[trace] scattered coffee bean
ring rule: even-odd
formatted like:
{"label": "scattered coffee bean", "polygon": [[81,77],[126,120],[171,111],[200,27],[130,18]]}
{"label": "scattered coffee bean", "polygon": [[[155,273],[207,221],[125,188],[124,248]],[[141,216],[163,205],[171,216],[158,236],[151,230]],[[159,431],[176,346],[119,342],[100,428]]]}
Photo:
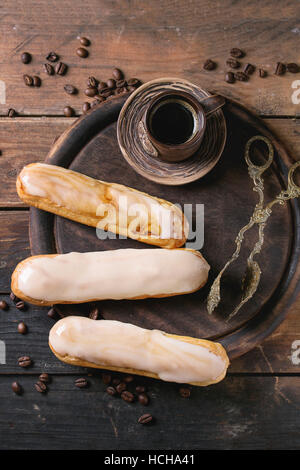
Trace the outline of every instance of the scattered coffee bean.
{"label": "scattered coffee bean", "polygon": [[26,334],[28,330],[27,327],[27,326],[23,321],[19,323],[17,329],[20,334]]}
{"label": "scattered coffee bean", "polygon": [[119,88],[125,87],[127,84],[126,80],[122,79],[118,80],[116,82],[116,87]]}
{"label": "scattered coffee bean", "polygon": [[103,96],[98,96],[97,99],[98,102],[100,103],[106,100],[107,99]]}
{"label": "scattered coffee bean", "polygon": [[191,390],[189,388],[185,387],[181,387],[179,390],[179,392],[181,396],[181,397],[185,398],[189,398],[191,394]]}
{"label": "scattered coffee bean", "polygon": [[[100,103],[100,99],[97,99],[100,97],[98,97],[90,103],[90,107],[93,108],[99,104]],[[96,318],[95,318],[93,319],[98,319]]]}
{"label": "scattered coffee bean", "polygon": [[17,115],[16,111],[12,108],[10,108],[7,113],[7,116],[11,118],[16,116]]}
{"label": "scattered coffee bean", "polygon": [[263,69],[260,68],[259,71],[259,77],[261,78],[265,78],[267,75],[267,71]]}
{"label": "scattered coffee bean", "polygon": [[[97,320],[99,315],[99,309],[96,307],[95,307],[90,311],[89,316],[89,318],[95,320]],[[96,101],[98,101],[97,99]],[[98,104],[97,102],[96,104]]]}
{"label": "scattered coffee bean", "polygon": [[40,381],[39,381],[34,385],[37,392],[38,391],[40,393],[45,393],[47,390],[47,386],[44,382]]}
{"label": "scattered coffee bean", "polygon": [[124,382],[120,382],[117,386],[116,388],[117,392],[117,393],[121,394],[122,392],[126,390],[126,384]]}
{"label": "scattered coffee bean", "polygon": [[75,386],[79,388],[86,388],[88,385],[88,380],[87,382],[86,378],[79,378],[75,380]]}
{"label": "scattered coffee bean", "polygon": [[[203,69],[209,71],[214,70],[216,67],[216,63],[210,59],[208,59],[204,62],[203,67]],[[128,84],[131,85],[129,82],[128,80]]]}
{"label": "scattered coffee bean", "polygon": [[232,48],[230,51],[230,55],[235,58],[241,58],[245,56],[245,54],[241,49],[237,48]]}
{"label": "scattered coffee bean", "polygon": [[116,94],[123,94],[128,92],[128,91],[127,87],[121,87],[116,89]]}
{"label": "scattered coffee bean", "polygon": [[132,375],[126,375],[123,379],[123,380],[125,383],[129,383],[133,382],[134,378]]}
{"label": "scattered coffee bean", "polygon": [[66,74],[68,66],[64,63],[62,62],[58,62],[55,66],[55,72],[56,74],[61,75],[61,76]]}
{"label": "scattered coffee bean", "polygon": [[98,81],[95,77],[91,76],[90,76],[87,81],[87,86],[90,87],[97,87],[98,85]]}
{"label": "scattered coffee bean", "polygon": [[77,49],[76,52],[77,55],[82,58],[86,58],[89,55],[88,50],[82,47],[81,47]]}
{"label": "scattered coffee bean", "polygon": [[247,64],[246,64],[243,70],[247,75],[249,75],[253,74],[255,70],[255,66],[249,63]]}
{"label": "scattered coffee bean", "polygon": [[65,92],[71,95],[73,95],[77,93],[78,91],[76,87],[72,85],[68,84],[67,83],[64,87]]}
{"label": "scattered coffee bean", "polygon": [[21,300],[19,301],[15,304],[16,308],[20,310],[24,310],[26,309],[26,305],[25,305],[24,301]]}
{"label": "scattered coffee bean", "polygon": [[110,395],[113,396],[117,394],[115,393],[117,393],[115,388],[112,386],[110,386],[106,388],[106,392]]}
{"label": "scattered coffee bean", "polygon": [[[62,318],[63,318],[67,315],[65,315],[64,305],[56,304],[55,307],[54,307],[58,315]],[[73,108],[71,108],[73,113],[74,113],[74,112]]]}
{"label": "scattered coffee bean", "polygon": [[248,76],[248,75],[241,71],[240,72],[236,72],[234,75],[235,79],[239,81],[247,81],[249,77]]}
{"label": "scattered coffee bean", "polygon": [[136,392],[139,393],[144,393],[146,391],[146,387],[144,386],[138,385],[140,386],[136,386]]}
{"label": "scattered coffee bean", "polygon": [[10,294],[10,298],[14,303],[18,302],[19,298],[12,292]]}
{"label": "scattered coffee bean", "polygon": [[50,382],[50,378],[48,374],[49,373],[42,373],[41,375],[40,373],[39,380],[39,381],[44,383],[48,383]]}
{"label": "scattered coffee bean", "polygon": [[294,63],[288,63],[286,67],[287,67],[288,72],[293,73],[297,73],[299,72],[299,68],[298,64]]}
{"label": "scattered coffee bean", "polygon": [[32,362],[31,358],[28,356],[23,356],[18,359],[18,365],[21,367],[25,367],[23,368],[31,366]]}
{"label": "scattered coffee bean", "polygon": [[12,383],[11,387],[14,393],[18,395],[21,395],[22,393],[22,388],[19,383],[15,381],[15,382]]}
{"label": "scattered coffee bean", "polygon": [[82,109],[83,113],[87,113],[90,109],[91,107],[89,102],[84,102],[82,106]]}
{"label": "scattered coffee bean", "polygon": [[66,106],[63,111],[66,118],[67,117],[72,117],[74,115],[74,111],[72,107],[68,106]]}
{"label": "scattered coffee bean", "polygon": [[30,76],[26,74],[24,76],[23,74],[23,79],[26,86],[33,86],[33,78]]}
{"label": "scattered coffee bean", "polygon": [[228,83],[234,83],[235,81],[235,77],[233,72],[227,72],[225,76],[225,81]]}
{"label": "scattered coffee bean", "polygon": [[52,308],[48,311],[48,315],[47,313],[48,317],[49,317],[53,319],[57,319],[58,314],[57,313],[55,309],[53,308]]}
{"label": "scattered coffee bean", "polygon": [[226,62],[227,66],[233,69],[236,69],[240,67],[241,65],[241,63],[237,60],[233,58],[228,58]]}
{"label": "scattered coffee bean", "polygon": [[114,79],[119,80],[121,80],[123,77],[123,73],[120,69],[116,68],[115,68],[112,73]]}
{"label": "scattered coffee bean", "polygon": [[286,70],[286,65],[280,62],[278,62],[276,66],[275,74],[279,76],[280,75],[281,75],[285,74]]}
{"label": "scattered coffee bean", "polygon": [[116,81],[112,78],[111,78],[107,80],[107,87],[111,89],[114,89],[116,86]]}
{"label": "scattered coffee bean", "polygon": [[153,419],[152,415],[147,413],[147,414],[142,415],[138,420],[138,423],[141,424],[146,424],[150,423]]}
{"label": "scattered coffee bean", "polygon": [[6,301],[5,300],[1,300],[0,303],[0,309],[6,311],[4,310],[8,310],[8,305]]}
{"label": "scattered coffee bean", "polygon": [[108,385],[111,381],[111,375],[107,373],[102,373],[102,380],[104,384]]}
{"label": "scattered coffee bean", "polygon": [[21,60],[23,64],[27,64],[30,63],[32,58],[30,53],[26,52],[23,52],[21,55]]}
{"label": "scattered coffee bean", "polygon": [[140,82],[140,80],[136,78],[132,78],[128,80],[127,83],[130,86],[136,87],[139,86]]}
{"label": "scattered coffee bean", "polygon": [[35,75],[34,77],[33,75],[33,86],[36,87],[40,87],[41,85],[41,81],[40,77]]}
{"label": "scattered coffee bean", "polygon": [[115,386],[119,384],[121,381],[119,378],[113,378],[112,380],[112,384]]}
{"label": "scattered coffee bean", "polygon": [[52,51],[46,56],[46,60],[50,62],[54,62],[58,61],[59,57],[58,54],[57,54],[53,51]]}
{"label": "scattered coffee bean", "polygon": [[103,88],[104,89],[108,88],[107,83],[102,81],[100,81],[98,85],[98,89],[100,92]]}
{"label": "scattered coffee bean", "polygon": [[121,398],[125,401],[129,403],[132,403],[133,402],[135,397],[134,396],[132,393],[126,390],[124,390],[121,394]]}
{"label": "scattered coffee bean", "polygon": [[138,399],[139,403],[145,406],[148,405],[149,401],[149,397],[144,393],[140,393],[138,396]]}
{"label": "scattered coffee bean", "polygon": [[[136,87],[134,86],[128,86],[127,89],[129,92],[132,92],[136,90]],[[116,94],[118,94],[117,92]]]}
{"label": "scattered coffee bean", "polygon": [[44,63],[46,64],[43,64],[43,68],[45,72],[49,75],[53,75],[54,73],[54,69],[52,65],[48,63]]}
{"label": "scattered coffee bean", "polygon": [[94,97],[98,92],[96,87],[87,87],[84,93],[85,93],[86,96],[90,97]]}
{"label": "scattered coffee bean", "polygon": [[80,37],[79,40],[81,44],[82,45],[88,47],[90,44],[90,40],[88,38],[84,37]]}

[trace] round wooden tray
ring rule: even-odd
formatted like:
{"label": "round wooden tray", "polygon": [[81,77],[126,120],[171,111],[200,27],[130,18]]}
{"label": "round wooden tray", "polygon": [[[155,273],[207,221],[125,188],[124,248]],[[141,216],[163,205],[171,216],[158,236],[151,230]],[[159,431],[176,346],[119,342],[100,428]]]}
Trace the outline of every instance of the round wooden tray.
{"label": "round wooden tray", "polygon": [[[261,121],[238,104],[227,101],[224,110],[228,131],[227,141],[222,157],[214,169],[202,179],[184,186],[166,186],[147,180],[135,172],[123,158],[117,142],[116,121],[126,97],[120,97],[104,103],[79,120],[57,140],[47,159],[49,163],[60,165],[99,179],[123,184],[175,203],[205,204],[205,240],[202,252],[211,266],[208,283],[203,289],[193,294],[160,299],[150,299],[127,301],[101,301],[98,305],[103,318],[129,322],[143,327],[160,329],[171,333],[218,340],[225,346],[231,359],[248,351],[260,342],[278,326],[299,290],[300,271],[297,267],[299,256],[299,201],[291,201],[285,206],[276,206],[265,230],[265,244],[258,259],[263,271],[259,287],[255,295],[229,323],[225,320],[240,300],[240,282],[244,272],[247,257],[257,239],[257,228],[251,229],[247,234],[240,257],[226,273],[222,286],[222,301],[216,311],[209,317],[206,310],[206,298],[213,280],[235,249],[234,241],[239,229],[247,223],[257,201],[257,195],[253,190],[253,185],[248,175],[243,153],[246,141],[253,135],[262,134],[271,139],[275,149],[274,163],[265,174],[265,197],[268,202],[283,189],[288,167],[292,162],[286,151]],[[37,254],[93,251],[123,248],[152,248],[135,240],[114,239],[99,240],[96,235],[96,229],[32,208],[30,224],[30,237],[32,254]],[[86,314],[91,307],[87,304],[63,306],[65,314]]]}

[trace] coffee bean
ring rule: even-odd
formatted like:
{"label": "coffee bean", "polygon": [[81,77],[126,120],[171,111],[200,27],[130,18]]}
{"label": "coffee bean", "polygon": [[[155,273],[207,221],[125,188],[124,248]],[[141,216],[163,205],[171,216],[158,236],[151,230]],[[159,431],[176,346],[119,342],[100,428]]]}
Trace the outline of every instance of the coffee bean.
{"label": "coffee bean", "polygon": [[19,366],[24,368],[27,367],[31,366],[32,362],[31,358],[28,356],[23,356],[18,359],[18,364]]}
{"label": "coffee bean", "polygon": [[0,309],[3,310],[8,310],[8,305],[6,301],[5,300],[1,300],[0,303]]}
{"label": "coffee bean", "polygon": [[113,396],[117,394],[115,393],[117,393],[115,388],[111,386],[110,386],[106,388],[106,392],[110,395]]}
{"label": "coffee bean", "polygon": [[127,93],[128,90],[127,87],[119,87],[121,88],[117,88],[116,93],[117,94],[122,94]]}
{"label": "coffee bean", "polygon": [[265,78],[267,75],[267,71],[264,70],[260,68],[259,71],[259,77],[261,78]]}
{"label": "coffee bean", "polygon": [[26,52],[25,52],[21,54],[21,60],[23,64],[27,64],[30,63],[32,58],[30,53]]}
{"label": "coffee bean", "polygon": [[240,72],[236,72],[234,75],[235,79],[239,81],[247,81],[249,77],[248,76],[248,75],[241,71]]}
{"label": "coffee bean", "polygon": [[98,85],[98,89],[100,92],[103,88],[104,89],[108,88],[107,83],[102,81],[100,81]]}
{"label": "coffee bean", "polygon": [[88,112],[89,111],[91,106],[90,107],[90,103],[86,102],[84,102],[82,106],[82,110],[84,114]]}
{"label": "coffee bean", "polygon": [[[127,88],[129,92],[132,92],[136,90],[136,87],[134,86],[128,86]],[[118,94],[117,92],[116,94]]]}
{"label": "coffee bean", "polygon": [[54,73],[54,69],[52,65],[48,63],[44,63],[46,64],[43,64],[43,68],[45,72],[49,75],[53,75]]}
{"label": "coffee bean", "polygon": [[136,87],[139,86],[140,82],[140,80],[136,78],[132,78],[128,80],[127,83],[130,86]]}
{"label": "coffee bean", "polygon": [[48,383],[50,382],[50,378],[48,374],[46,373],[42,373],[41,375],[40,373],[39,380],[39,381],[44,383]]}
{"label": "coffee bean", "polygon": [[75,380],[75,386],[79,388],[86,388],[88,385],[88,380],[87,382],[86,378],[79,378]]}
{"label": "coffee bean", "polygon": [[81,47],[77,49],[76,52],[77,55],[82,58],[86,58],[87,57],[89,53],[88,53],[87,49],[86,49],[82,47]]}
{"label": "coffee bean", "polygon": [[63,111],[65,116],[68,117],[72,117],[74,115],[74,111],[72,107],[68,106],[66,106]]}
{"label": "coffee bean", "polygon": [[[90,107],[93,108],[99,104],[100,104],[100,99],[98,99],[98,97],[90,103]],[[96,319],[98,318],[93,318]]]}
{"label": "coffee bean", "polygon": [[107,87],[111,89],[114,89],[116,86],[116,81],[112,78],[111,78],[107,80]]}
{"label": "coffee bean", "polygon": [[241,65],[241,63],[237,60],[233,58],[228,58],[230,59],[227,59],[226,63],[228,67],[235,69],[239,68]]}
{"label": "coffee bean", "polygon": [[64,63],[62,62],[58,62],[55,67],[55,73],[62,76],[63,75],[65,75],[67,71],[68,66]]}
{"label": "coffee bean", "polygon": [[104,384],[108,385],[111,381],[111,375],[107,373],[102,373],[102,380]]}
{"label": "coffee bean", "polygon": [[21,300],[19,301],[15,304],[16,308],[20,310],[24,310],[26,309],[26,305],[25,305],[24,301]]}
{"label": "coffee bean", "polygon": [[100,91],[100,95],[105,98],[107,98],[113,94],[113,90],[106,88],[108,89],[103,89]]}
{"label": "coffee bean", "polygon": [[228,83],[234,83],[235,81],[235,77],[233,72],[227,72],[225,76],[225,81]]}
{"label": "coffee bean", "polygon": [[68,84],[67,83],[64,87],[65,92],[71,95],[72,95],[76,94],[78,90],[77,89],[77,88],[72,85]]}
{"label": "coffee bean", "polygon": [[141,424],[146,424],[150,423],[153,419],[152,415],[147,413],[147,414],[142,415],[138,420],[138,423]]}
{"label": "coffee bean", "polygon": [[124,382],[120,382],[117,386],[116,389],[119,394],[120,394],[124,391],[126,390],[126,384]]}
{"label": "coffee bean", "polygon": [[[95,307],[90,311],[89,316],[89,318],[95,320],[97,320],[99,315],[99,311],[97,307]],[[97,101],[99,100],[94,100]],[[96,104],[98,104],[97,102]]]}
{"label": "coffee bean", "polygon": [[11,386],[12,389],[14,393],[18,394],[16,395],[21,395],[22,393],[22,389],[19,383],[17,382],[13,382]]}
{"label": "coffee bean", "polygon": [[98,86],[98,81],[95,77],[91,76],[90,76],[87,81],[87,86],[89,87],[93,87],[93,88]]}
{"label": "coffee bean", "polygon": [[119,80],[121,80],[123,78],[123,74],[121,70],[117,68],[115,68],[112,72],[112,74],[114,78],[114,79]]}
{"label": "coffee bean", "polygon": [[113,378],[112,380],[112,384],[115,386],[119,384],[121,381],[119,378]]}
{"label": "coffee bean", "polygon": [[136,387],[136,392],[139,393],[144,393],[146,391],[146,387],[144,386],[139,385],[139,386]]}
{"label": "coffee bean", "polygon": [[53,308],[52,308],[48,311],[48,315],[47,313],[48,317],[49,317],[53,319],[57,319],[57,315],[58,315],[55,309]]}
{"label": "coffee bean", "polygon": [[17,329],[20,334],[26,334],[27,332],[27,327],[26,325],[23,321],[19,323]]}
{"label": "coffee bean", "polygon": [[286,70],[286,65],[280,62],[278,62],[276,66],[275,74],[279,76],[280,75],[281,75],[285,74]]}
{"label": "coffee bean", "polygon": [[116,82],[116,87],[119,88],[125,87],[127,84],[126,80],[122,79],[118,80]]}
{"label": "coffee bean", "polygon": [[[210,59],[208,59],[204,62],[203,67],[203,69],[209,71],[214,70],[216,67],[216,63]],[[130,86],[129,80],[128,83]]]}
{"label": "coffee bean", "polygon": [[34,77],[33,75],[33,86],[36,87],[40,87],[41,85],[41,81],[40,77],[35,75]]}
{"label": "coffee bean", "polygon": [[34,385],[37,392],[38,391],[40,393],[45,393],[47,390],[47,386],[44,382],[40,381],[39,381]]}
{"label": "coffee bean", "polygon": [[12,292],[10,294],[10,298],[14,303],[18,302],[19,298]]}
{"label": "coffee bean", "polygon": [[126,390],[124,390],[121,394],[121,398],[125,401],[129,403],[132,403],[134,400],[134,395],[130,392]]}
{"label": "coffee bean", "polygon": [[241,49],[237,48],[232,48],[230,51],[230,55],[233,57],[237,58],[241,58],[244,57],[245,54]]}
{"label": "coffee bean", "polygon": [[129,383],[133,382],[134,378],[132,375],[128,375],[124,376],[123,380],[125,383]]}
{"label": "coffee bean", "polygon": [[246,64],[243,70],[247,75],[249,75],[253,74],[255,70],[255,66],[249,63],[247,64]]}
{"label": "coffee bean", "polygon": [[80,37],[79,40],[82,45],[87,47],[88,46],[90,45],[90,40],[88,38],[84,37]]}
{"label": "coffee bean", "polygon": [[30,76],[26,74],[24,76],[23,74],[23,79],[26,86],[33,86],[33,78]]}
{"label": "coffee bean", "polygon": [[16,111],[12,108],[10,108],[7,113],[7,116],[11,118],[16,116],[17,115]]}
{"label": "coffee bean", "polygon": [[191,394],[191,390],[189,388],[185,387],[181,387],[179,390],[179,392],[181,396],[181,397],[185,398],[189,398]]}
{"label": "coffee bean", "polygon": [[297,73],[299,72],[299,68],[298,64],[294,63],[288,63],[286,67],[287,67],[288,72],[293,73]]}
{"label": "coffee bean", "polygon": [[51,51],[51,53],[50,51],[46,57],[46,60],[50,62],[54,62],[58,61],[59,57],[58,54],[57,54],[53,51]]}
{"label": "coffee bean", "polygon": [[138,396],[138,399],[139,403],[140,403],[145,406],[148,405],[149,401],[149,397],[144,393],[140,393]]}
{"label": "coffee bean", "polygon": [[84,92],[86,96],[90,97],[94,97],[97,93],[97,88],[95,87],[90,87],[86,88],[85,92]]}
{"label": "coffee bean", "polygon": [[[66,317],[64,309],[64,305],[56,304],[55,307],[54,307],[58,315],[62,318]],[[71,109],[74,114],[74,111],[72,107]]]}

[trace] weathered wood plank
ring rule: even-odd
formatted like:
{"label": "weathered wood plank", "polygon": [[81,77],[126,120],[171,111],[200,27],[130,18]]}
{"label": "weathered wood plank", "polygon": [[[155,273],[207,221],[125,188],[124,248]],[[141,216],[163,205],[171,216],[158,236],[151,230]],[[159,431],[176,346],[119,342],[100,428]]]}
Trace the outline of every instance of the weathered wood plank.
{"label": "weathered wood plank", "polygon": [[[299,106],[292,103],[291,96],[294,90],[290,87],[298,75],[288,74],[282,77],[274,76],[276,61],[292,62],[298,59],[296,52],[300,44],[299,28],[295,19],[299,18],[299,4],[292,1],[280,8],[273,1],[247,0],[241,4],[232,0],[226,0],[213,5],[208,0],[184,2],[179,0],[130,2],[102,0],[88,0],[82,4],[70,1],[56,2],[51,6],[35,0],[27,0],[25,9],[23,0],[12,2],[4,0],[1,6],[2,13],[0,51],[1,78],[6,84],[6,102],[0,106],[0,114],[4,115],[9,107],[14,107],[19,113],[29,115],[62,115],[65,104],[72,104],[78,113],[85,98],[83,92],[87,77],[92,74],[101,79],[108,79],[114,66],[119,65],[128,76],[137,76],[144,81],[163,76],[178,76],[188,79],[209,89],[217,91],[246,104],[262,114],[273,115],[299,115]],[[256,73],[248,83],[225,84],[224,77],[227,68],[225,64],[230,47],[240,47],[248,53],[242,63],[250,62],[269,71],[269,77],[261,80]],[[67,76],[46,76],[41,68],[49,49],[57,51],[63,61],[69,65]],[[78,46],[77,34],[87,35],[92,40],[88,59],[80,59],[75,52]],[[24,73],[40,75],[43,80],[41,88],[29,88],[24,86],[22,77]],[[213,73],[202,70],[203,61],[209,57],[218,62],[218,68]],[[67,96],[63,89],[65,83],[72,83],[80,89],[78,96]],[[32,64],[24,65],[20,62],[20,53],[26,50],[33,54]]]}
{"label": "weathered wood plank", "polygon": [[[0,449],[103,449],[107,450],[122,449],[188,449],[192,450],[211,449],[299,449],[300,418],[297,410],[300,397],[300,382],[298,377],[229,377],[219,384],[206,388],[193,388],[191,398],[185,400],[178,395],[178,385],[157,382],[149,379],[143,381],[149,389],[150,402],[147,408],[137,403],[129,404],[118,398],[112,397],[105,393],[105,387],[100,378],[96,375],[88,378],[90,382],[90,388],[78,390],[74,385],[74,378],[69,376],[54,376],[47,395],[37,393],[33,387],[37,376],[23,376],[18,379],[24,390],[23,396],[15,396],[10,388],[13,377],[1,377],[0,386],[0,432],[1,436]],[[137,418],[146,412],[152,413],[156,420],[153,425],[142,426],[137,423]]]}

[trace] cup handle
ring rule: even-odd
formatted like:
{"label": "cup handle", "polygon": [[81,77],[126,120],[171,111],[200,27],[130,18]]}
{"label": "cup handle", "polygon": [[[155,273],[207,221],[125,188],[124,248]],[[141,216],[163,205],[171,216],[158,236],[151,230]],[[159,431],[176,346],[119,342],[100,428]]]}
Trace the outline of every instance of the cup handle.
{"label": "cup handle", "polygon": [[212,95],[206,98],[205,98],[199,102],[203,109],[206,116],[207,117],[225,105],[225,99],[223,96],[219,95]]}

